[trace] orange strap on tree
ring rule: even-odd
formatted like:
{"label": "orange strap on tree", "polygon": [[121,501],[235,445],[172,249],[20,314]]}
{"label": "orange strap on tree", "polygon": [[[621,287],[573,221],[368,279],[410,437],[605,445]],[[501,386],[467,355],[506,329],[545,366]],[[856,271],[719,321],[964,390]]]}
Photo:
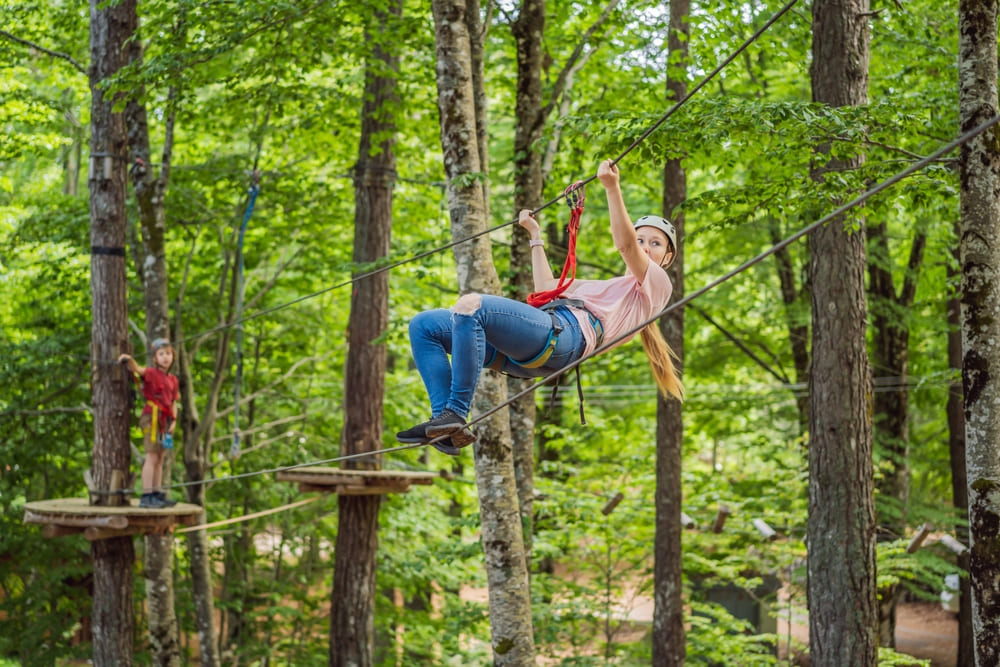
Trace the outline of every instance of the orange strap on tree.
{"label": "orange strap on tree", "polygon": [[574,281],[576,272],[576,244],[580,221],[584,206],[585,196],[583,181],[579,181],[569,186],[565,191],[566,200],[571,210],[570,222],[568,226],[569,238],[567,256],[557,286],[553,289],[530,294],[527,299],[528,304],[535,307],[540,307],[558,298]]}

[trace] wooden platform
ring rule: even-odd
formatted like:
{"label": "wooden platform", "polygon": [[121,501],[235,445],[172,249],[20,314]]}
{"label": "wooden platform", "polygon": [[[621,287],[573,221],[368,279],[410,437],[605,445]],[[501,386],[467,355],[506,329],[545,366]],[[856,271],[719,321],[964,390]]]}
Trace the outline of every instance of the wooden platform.
{"label": "wooden platform", "polygon": [[82,534],[88,541],[137,534],[164,534],[171,531],[175,525],[196,525],[203,518],[203,508],[195,504],[179,503],[173,507],[156,509],[140,508],[138,499],[132,499],[128,505],[116,506],[104,506],[90,505],[86,497],[35,501],[26,503],[24,509],[24,523],[43,524],[43,535],[47,537]]}
{"label": "wooden platform", "polygon": [[303,467],[277,472],[277,480],[298,483],[300,491],[315,491],[345,495],[377,495],[408,492],[411,485],[430,485],[440,474],[433,472],[399,471],[387,470],[355,470],[330,467]]}

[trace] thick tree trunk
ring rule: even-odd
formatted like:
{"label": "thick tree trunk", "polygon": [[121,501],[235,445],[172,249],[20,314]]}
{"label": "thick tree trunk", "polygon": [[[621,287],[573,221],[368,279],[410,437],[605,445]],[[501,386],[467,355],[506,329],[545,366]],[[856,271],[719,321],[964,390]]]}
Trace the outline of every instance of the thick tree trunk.
{"label": "thick tree trunk", "polygon": [[[545,27],[545,0],[523,0],[517,18],[510,24],[517,51],[517,83],[515,107],[514,168],[514,215],[523,208],[535,209],[543,200],[542,156],[537,147],[547,115],[543,113],[541,72],[542,68],[542,39]],[[524,536],[525,550],[530,562],[533,528],[534,461],[534,441],[536,414],[536,401],[533,393],[516,400],[510,405],[510,423],[517,489]],[[530,250],[527,233],[519,226],[514,226],[509,262],[513,273],[508,297],[524,301],[533,290]],[[532,384],[532,380],[509,377],[507,383],[510,394],[519,393]]]}
{"label": "thick tree trunk", "polygon": [[[686,650],[684,624],[681,508],[683,499],[681,474],[682,466],[683,417],[681,402],[658,395],[657,410],[656,489],[655,493],[654,610],[652,635],[653,665],[657,667],[677,667],[684,664]],[[669,160],[664,169],[663,213],[674,223],[678,242],[677,257],[668,272],[674,287],[675,300],[684,296],[684,258],[683,254],[684,218],[683,212],[673,213],[686,197],[686,174],[679,160]],[[668,70],[667,88],[675,103],[687,95],[685,72],[688,57],[690,0],[674,0],[670,5],[670,31],[668,37],[668,49],[673,67]],[[661,319],[659,325],[671,347],[678,355],[678,366],[683,369],[684,309],[675,309]]]}
{"label": "thick tree trunk", "polygon": [[[867,667],[877,662],[877,621],[872,449],[872,380],[866,346],[865,241],[864,223],[851,232],[840,218],[810,235],[810,279],[812,286],[812,365],[810,383],[808,566],[808,597],[811,664],[815,667]],[[866,104],[870,37],[868,0],[816,0],[813,4],[813,54],[811,75],[814,101],[836,106]],[[847,162],[830,160],[815,170],[815,177],[821,179],[826,170],[855,168],[862,162],[860,158]],[[824,151],[816,159],[826,160]]]}
{"label": "thick tree trunk", "polygon": [[[339,517],[331,601],[329,660],[330,666],[371,667],[374,663],[374,618],[376,573],[377,529],[380,496],[351,496],[341,495],[338,499]],[[355,560],[349,560],[350,555],[364,556]]]}
{"label": "thick tree trunk", "polygon": [[[961,382],[951,382],[947,404],[947,415],[949,434],[949,447],[953,502],[955,508],[960,511],[962,516],[968,516],[968,489],[966,469],[966,458],[964,400]],[[958,621],[959,631],[957,665],[974,665],[974,656],[972,624],[972,601],[970,580],[963,576],[960,580],[960,592]],[[948,329],[947,342],[949,369],[957,376],[961,375],[962,366],[961,297],[957,294],[950,294],[947,304],[947,317]],[[956,538],[963,544],[969,544],[969,533],[967,524],[963,520],[955,525]],[[960,284],[961,272],[949,263],[947,267],[949,285]],[[956,246],[952,251],[956,266],[960,266],[960,248]],[[961,557],[961,566],[968,570],[968,553]],[[960,229],[957,223],[955,227],[955,237],[960,239]]]}
{"label": "thick tree trunk", "polygon": [[[502,411],[480,423],[474,452],[484,552],[489,590],[489,609],[495,665],[534,665],[534,651],[529,586],[517,496],[507,411]],[[469,29],[468,20],[478,16],[478,3],[459,0],[434,0],[432,4],[436,35],[438,99],[445,170],[448,180],[448,201],[453,236],[458,240],[487,229],[488,211],[482,181],[469,176],[484,175],[480,156],[487,148],[479,145],[477,109],[472,39],[481,39],[482,30]],[[455,247],[460,292],[499,293],[499,281],[491,256],[488,238],[482,237]],[[474,412],[481,412],[506,400],[505,384],[494,373],[485,373],[476,394]]]}
{"label": "thick tree trunk", "polygon": [[[358,161],[355,167],[355,229],[353,262],[361,266],[387,257],[390,252],[393,184],[395,180],[395,108],[398,104],[396,75],[400,61],[391,48],[392,20],[402,15],[402,0],[395,0],[385,12],[375,11],[375,28],[367,32],[367,42],[375,44],[366,73],[365,93],[361,113],[361,132]],[[367,667],[374,664],[374,624],[379,496],[339,496],[338,526],[331,600],[329,662],[331,666]],[[348,338],[350,344],[346,365],[344,400],[345,421],[341,441],[342,456],[378,450],[382,442],[382,412],[385,387],[386,349],[380,340],[388,325],[388,273],[383,273],[358,283],[352,294]],[[347,461],[344,467],[378,469],[379,461],[373,456],[371,460]]]}
{"label": "thick tree trunk", "polygon": [[[961,222],[963,373],[970,537],[970,570],[976,666],[983,667],[1000,664],[1000,549],[997,534],[1000,523],[1000,423],[1000,385],[994,377],[1000,368],[1000,246],[995,242],[1000,233],[1000,133],[995,126],[962,146],[960,153]],[[997,62],[998,0],[959,0],[959,29],[960,120],[962,132],[970,130],[998,113]]]}
{"label": "thick tree trunk", "polygon": [[[123,114],[112,111],[113,100],[104,96],[101,85],[125,65],[125,42],[131,35],[130,20],[135,14],[135,0],[126,0],[114,6],[107,6],[92,0],[90,7],[91,66],[89,76],[92,96],[91,121],[90,222],[92,318],[91,360],[94,423],[93,478],[97,489],[110,490],[114,480],[126,481],[130,464],[128,388],[117,364],[117,356],[128,349],[125,254],[126,226],[126,172],[124,159],[127,139]],[[132,639],[135,613],[132,606],[134,550],[130,536],[94,541],[91,546],[94,567],[93,632],[94,664],[100,666],[128,667],[133,661]],[[112,505],[122,504],[124,495],[104,495],[97,502]]]}

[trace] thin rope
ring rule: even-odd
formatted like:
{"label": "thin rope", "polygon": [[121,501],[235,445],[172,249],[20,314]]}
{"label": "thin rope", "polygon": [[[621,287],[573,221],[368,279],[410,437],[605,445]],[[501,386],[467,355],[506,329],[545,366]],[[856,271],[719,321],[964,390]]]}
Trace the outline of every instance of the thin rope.
{"label": "thin rope", "polygon": [[[204,337],[247,321],[268,315],[329,292],[355,283],[452,248],[456,246],[479,238],[517,223],[519,219],[515,219],[440,246],[368,271],[336,284],[246,316],[239,320],[215,326],[200,333],[193,334],[177,341],[179,343]],[[711,81],[725,67],[756,41],[759,37],[795,5],[798,0],[791,0],[779,10],[760,28],[719,64],[683,97],[678,101],[638,138],[611,162],[617,164],[673,115],[695,94]],[[567,197],[567,191],[544,203],[532,211],[533,216]],[[574,187],[583,187],[597,179],[596,173],[577,183]]]}
{"label": "thin rope", "polygon": [[[758,263],[823,225],[930,164],[1000,122],[1000,113],[982,124],[962,135],[882,182],[873,187],[765,251],[667,307],[644,322],[568,365],[544,377],[468,423],[467,428],[477,424],[568,371],[575,368],[625,339],[633,336],[642,329],[672,311],[683,306]],[[195,482],[188,482],[172,485],[173,488],[231,480],[305,467],[359,459],[425,446],[447,439],[451,435],[445,434],[425,443],[410,444],[396,447],[334,457],[318,461],[295,464],[288,466]]]}
{"label": "thin rope", "polygon": [[175,530],[174,533],[183,533],[212,528],[247,521],[264,516],[277,513],[305,505],[316,501],[324,496],[315,496],[288,504],[246,515],[204,524],[189,526]]}
{"label": "thin rope", "polygon": [[176,483],[163,487],[170,489],[201,485],[210,485],[220,481],[230,481],[248,478],[266,474],[273,474],[305,467],[326,465],[332,463],[367,458],[382,454],[398,452],[425,446],[443,439],[449,436],[439,436],[436,440],[425,443],[416,443],[378,450],[312,461],[249,472],[202,480]]}

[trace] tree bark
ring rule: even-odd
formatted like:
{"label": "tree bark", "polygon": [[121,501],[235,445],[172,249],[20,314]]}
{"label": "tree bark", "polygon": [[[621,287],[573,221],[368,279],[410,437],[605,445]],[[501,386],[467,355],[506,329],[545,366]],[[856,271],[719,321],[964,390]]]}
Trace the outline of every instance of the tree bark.
{"label": "tree bark", "polygon": [[[949,450],[952,485],[953,505],[963,516],[968,517],[968,487],[966,469],[966,455],[964,401],[961,381],[955,381],[950,384],[946,411],[949,431]],[[970,581],[967,577],[961,577],[960,582],[957,665],[974,665],[974,653],[972,623],[972,601]],[[955,376],[960,377],[962,369],[961,300],[959,293],[951,293],[947,302],[947,321],[948,325],[947,344],[949,368]],[[969,544],[969,531],[966,522],[960,521],[955,524],[955,537],[963,544]],[[947,267],[949,285],[961,284],[961,271],[949,263]],[[960,247],[955,246],[953,250],[954,266],[960,266]],[[968,553],[960,558],[960,566],[968,570]],[[955,237],[960,239],[960,228],[955,223]]]}
{"label": "tree bark", "polygon": [[[147,111],[142,99],[144,91],[140,88],[126,104],[125,114],[129,143],[130,173],[138,207],[142,242],[142,255],[137,262],[143,287],[146,321],[145,331],[147,343],[159,337],[169,338],[168,282],[165,249],[165,196],[172,150],[173,112],[168,110],[167,134],[158,177],[152,166]],[[173,535],[147,534],[145,538],[143,573],[146,584],[149,642],[154,665],[180,666],[180,645],[174,603],[173,572]],[[139,34],[139,17],[132,16],[132,38],[128,43],[129,64],[142,65],[143,47]],[[162,481],[163,487],[169,487],[174,456],[172,451],[164,451]],[[153,362],[148,358],[146,366]]]}
{"label": "tree bark", "polygon": [[[665,398],[657,393],[657,424],[654,569],[654,610],[652,634],[653,665],[657,667],[678,667],[684,664],[686,649],[684,623],[681,508],[683,499],[681,473],[682,467],[683,411],[680,401]],[[683,244],[685,219],[683,212],[673,213],[686,198],[686,173],[679,159],[667,161],[664,171],[663,214],[674,222],[678,244],[676,259],[668,270],[676,300],[684,297],[684,265]],[[668,50],[672,67],[668,68],[667,88],[673,101],[679,101],[687,95],[685,71],[688,58],[690,0],[675,0],[670,3],[670,29],[668,35]],[[678,355],[678,368],[683,368],[684,309],[675,309],[659,320],[659,325],[670,346]]]}
{"label": "tree bark", "polygon": [[[489,612],[495,665],[534,665],[534,651],[529,586],[516,489],[508,413],[505,409],[479,424],[474,454],[482,531],[482,538],[489,590]],[[487,229],[488,212],[484,186],[485,174],[481,157],[487,150],[479,141],[479,119],[485,110],[476,104],[476,77],[482,75],[474,66],[472,41],[481,39],[482,29],[477,29],[478,3],[473,0],[433,0],[437,57],[438,102],[444,162],[448,182],[447,195],[453,238],[464,238]],[[454,247],[460,292],[499,293],[499,281],[491,256],[488,239],[481,237]],[[496,374],[486,371],[477,390],[473,413],[480,412],[506,401],[506,386]]]}
{"label": "tree bark", "polygon": [[[963,379],[970,535],[969,571],[973,600],[972,611],[976,666],[1000,665],[1000,591],[996,583],[1000,578],[1000,549],[997,536],[1000,525],[1000,452],[996,444],[1000,439],[1000,385],[993,377],[1000,365],[1000,248],[995,241],[1000,235],[1000,134],[995,126],[963,145],[960,151],[961,230]],[[959,79],[960,125],[965,132],[998,114],[997,24],[998,8],[997,0],[959,0]]]}
{"label": "tree bark", "polygon": [[[135,15],[135,0],[126,0],[114,6],[105,6],[92,0],[90,10],[91,165],[89,180],[90,203],[92,327],[91,352],[92,396],[94,426],[93,477],[96,488],[110,491],[117,472],[127,479],[130,463],[128,389],[116,359],[128,346],[125,254],[126,232],[126,173],[124,160],[127,139],[123,114],[113,111],[114,100],[105,95],[101,85],[126,64],[125,41],[131,36],[130,17]],[[120,667],[133,664],[134,609],[132,604],[134,549],[130,536],[92,541],[91,550],[94,570],[93,617],[93,664]],[[123,505],[124,495],[105,495],[98,498],[98,504]]]}
{"label": "tree bark", "polygon": [[[810,235],[810,279],[812,286],[812,366],[810,380],[809,507],[808,530],[808,597],[811,664],[815,667],[867,667],[877,662],[877,621],[872,452],[872,381],[866,346],[865,233],[861,218],[857,230],[850,231],[842,218]],[[812,90],[814,100],[834,107],[866,104],[870,40],[868,0],[816,0],[813,4]],[[824,146],[816,156],[826,163],[814,169],[814,177],[821,180],[826,171],[856,168],[863,160],[859,157],[848,161],[828,160]]]}
{"label": "tree bark", "polygon": [[[809,357],[809,329],[808,322],[804,320],[805,296],[809,291],[808,284],[799,288],[796,284],[796,269],[787,245],[779,250],[774,255],[784,307],[785,321],[788,333],[794,367],[796,372],[795,379],[797,384],[808,384],[810,358]],[[794,392],[802,436],[806,434],[809,426],[809,396],[802,392]],[[771,219],[768,224],[772,243],[776,245],[782,241],[785,236],[781,231],[776,220]]]}
{"label": "tree bark", "polygon": [[[515,110],[514,165],[514,214],[525,208],[535,209],[543,199],[542,156],[536,145],[541,138],[546,116],[543,112],[541,71],[542,67],[542,39],[545,27],[545,0],[523,0],[517,17],[510,25],[517,51],[517,76]],[[530,562],[533,528],[534,454],[536,411],[536,396],[532,393],[515,400],[510,406],[510,423],[516,480],[526,553]],[[517,224],[513,229],[510,262],[512,276],[509,297],[523,301],[534,291],[528,234]],[[532,380],[510,377],[506,380],[510,394],[519,393],[532,384]]]}
{"label": "tree bark", "polygon": [[[183,451],[184,463],[189,486],[185,487],[188,501],[204,507],[206,503],[205,487],[204,483],[211,439],[211,428],[216,418],[216,406],[225,372],[230,334],[228,329],[220,335],[216,351],[213,382],[208,393],[205,419],[199,419],[195,398],[193,374],[186,348],[182,343],[177,346],[181,399],[181,418],[185,441]],[[214,619],[214,595],[209,545],[206,531],[202,529],[187,533],[188,555],[190,561],[191,591],[195,609],[195,623],[202,667],[216,667],[220,664],[216,629]],[[178,338],[182,340],[181,318],[178,314],[176,332]]]}
{"label": "tree bark", "polygon": [[[395,109],[398,104],[396,75],[400,59],[391,47],[392,21],[402,15],[402,0],[395,0],[384,10],[374,10],[373,29],[366,31],[366,41],[374,45],[366,71],[358,162],[355,166],[355,227],[353,263],[362,265],[386,258],[390,252],[393,186],[395,181]],[[338,500],[338,527],[331,599],[329,665],[341,667],[368,667],[374,664],[377,537],[380,496],[340,496]],[[345,419],[340,448],[342,456],[373,451],[382,447],[382,412],[385,389],[386,347],[380,340],[388,325],[388,273],[382,273],[357,283],[352,293],[348,337],[350,345],[347,357],[344,396]],[[379,457],[345,462],[345,468],[379,469]]]}

